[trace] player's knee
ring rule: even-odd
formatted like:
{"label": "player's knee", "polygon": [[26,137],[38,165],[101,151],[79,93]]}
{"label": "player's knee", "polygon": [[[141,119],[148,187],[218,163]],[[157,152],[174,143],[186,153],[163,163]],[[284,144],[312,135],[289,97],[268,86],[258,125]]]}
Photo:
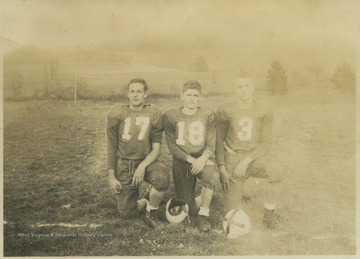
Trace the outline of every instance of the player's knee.
{"label": "player's knee", "polygon": [[268,182],[271,183],[278,183],[282,182],[283,178],[283,171],[281,167],[276,163],[272,163],[267,166],[268,175]]}
{"label": "player's knee", "polygon": [[219,185],[220,181],[219,173],[218,172],[215,166],[206,166],[203,171],[202,182],[203,180],[203,186],[210,189],[214,189]]}
{"label": "player's knee", "polygon": [[127,203],[125,204],[118,202],[117,207],[117,209],[119,213],[121,218],[126,219],[134,218],[134,217],[138,216],[139,212],[137,208],[137,204],[136,203],[132,204]]}
{"label": "player's knee", "polygon": [[162,170],[159,170],[156,174],[156,176],[153,182],[153,186],[156,190],[161,191],[165,191],[169,188],[170,184],[170,175],[166,169]]}

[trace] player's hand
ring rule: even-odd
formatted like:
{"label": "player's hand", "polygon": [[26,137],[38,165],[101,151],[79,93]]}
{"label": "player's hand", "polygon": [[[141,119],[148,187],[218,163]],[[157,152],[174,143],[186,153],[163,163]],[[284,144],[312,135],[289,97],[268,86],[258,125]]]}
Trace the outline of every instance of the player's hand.
{"label": "player's hand", "polygon": [[223,191],[224,190],[230,190],[230,181],[234,183],[237,181],[235,180],[234,180],[228,172],[225,166],[221,165],[223,166],[219,166],[220,180],[220,181],[222,184]]}
{"label": "player's hand", "polygon": [[240,178],[245,177],[245,174],[251,161],[252,160],[247,159],[243,159],[243,160],[239,162],[235,170],[234,174],[235,178]]}
{"label": "player's hand", "polygon": [[122,186],[120,182],[114,177],[109,177],[109,185],[111,190],[116,194],[121,193],[122,191]]}
{"label": "player's hand", "polygon": [[195,160],[192,164],[191,168],[191,172],[194,176],[195,175],[199,173],[203,171],[201,170],[203,170],[208,159],[202,158],[204,157],[200,157],[196,159]]}
{"label": "player's hand", "polygon": [[143,182],[145,173],[145,167],[144,167],[140,164],[135,171],[132,179],[132,186],[136,186],[136,187],[140,185]]}
{"label": "player's hand", "polygon": [[216,164],[214,162],[208,159],[205,164],[205,166],[208,165],[213,166]]}

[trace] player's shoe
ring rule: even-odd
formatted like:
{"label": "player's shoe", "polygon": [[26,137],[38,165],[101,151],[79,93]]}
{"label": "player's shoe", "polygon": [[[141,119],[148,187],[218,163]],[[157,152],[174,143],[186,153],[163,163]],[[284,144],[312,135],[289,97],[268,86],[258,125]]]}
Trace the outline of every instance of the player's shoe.
{"label": "player's shoe", "polygon": [[148,200],[144,198],[143,198],[139,200],[137,200],[137,203],[139,212],[143,211],[146,207],[148,202]]}
{"label": "player's shoe", "polygon": [[156,216],[156,214],[157,210],[150,210],[150,212],[145,209],[142,214],[142,218],[145,224],[154,229],[159,225],[159,222]]}
{"label": "player's shoe", "polygon": [[199,230],[203,232],[207,232],[210,231],[211,227],[210,222],[209,224],[208,218],[207,216],[199,215],[198,216],[198,226]]}
{"label": "player's shoe", "polygon": [[264,215],[263,222],[266,227],[270,229],[275,229],[277,226],[277,220],[275,215],[274,210],[272,210],[264,209]]}

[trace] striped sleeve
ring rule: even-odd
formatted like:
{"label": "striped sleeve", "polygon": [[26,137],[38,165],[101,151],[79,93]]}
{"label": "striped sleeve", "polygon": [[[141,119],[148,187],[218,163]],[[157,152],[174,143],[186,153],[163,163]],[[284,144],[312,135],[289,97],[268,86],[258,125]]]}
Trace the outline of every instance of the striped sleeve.
{"label": "striped sleeve", "polygon": [[205,150],[203,151],[209,152],[212,157],[215,151],[216,139],[216,127],[215,114],[216,113],[212,112],[208,115],[207,119],[206,138],[206,143]]}
{"label": "striped sleeve", "polygon": [[108,112],[106,124],[107,147],[107,169],[114,169],[115,171],[116,165],[116,156],[118,144],[118,140],[119,120],[116,111],[116,107],[114,107]]}
{"label": "striped sleeve", "polygon": [[216,129],[216,145],[215,154],[218,165],[225,165],[224,150],[224,142],[226,135],[228,127],[228,118],[226,112],[221,105],[216,109],[215,113]]}

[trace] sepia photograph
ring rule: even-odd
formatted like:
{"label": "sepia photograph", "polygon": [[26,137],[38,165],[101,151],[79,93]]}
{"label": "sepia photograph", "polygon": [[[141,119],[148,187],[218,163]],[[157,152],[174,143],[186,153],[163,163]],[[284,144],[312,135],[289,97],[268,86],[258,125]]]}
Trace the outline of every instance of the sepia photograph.
{"label": "sepia photograph", "polygon": [[342,1],[300,0],[196,0],[139,0],[72,0],[58,1],[36,0],[0,1],[0,39],[2,82],[1,86],[2,188],[2,256],[6,257],[179,256],[290,256],[356,258],[359,254],[357,199],[358,130],[356,72],[360,4],[355,0]]}

